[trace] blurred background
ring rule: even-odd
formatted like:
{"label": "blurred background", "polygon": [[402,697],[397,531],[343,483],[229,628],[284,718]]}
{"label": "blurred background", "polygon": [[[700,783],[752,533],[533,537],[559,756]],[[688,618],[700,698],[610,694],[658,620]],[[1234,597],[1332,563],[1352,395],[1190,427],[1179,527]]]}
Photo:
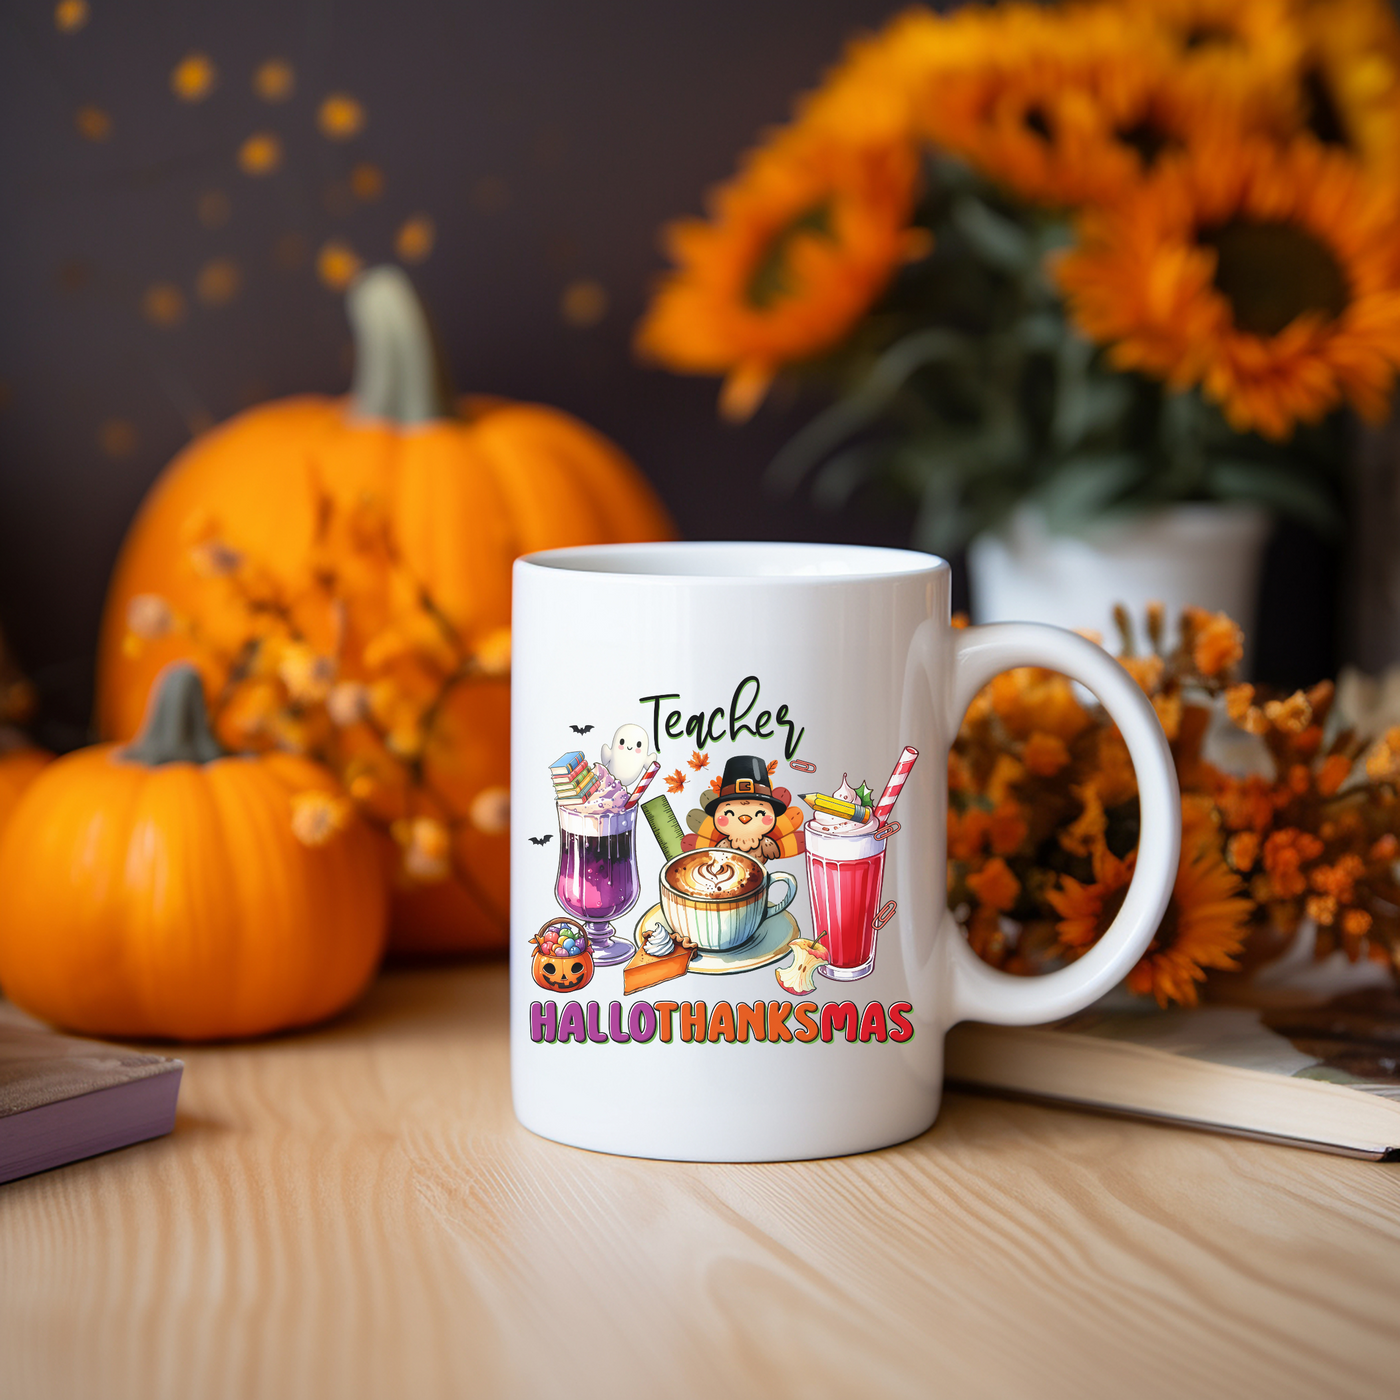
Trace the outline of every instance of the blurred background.
{"label": "blurred background", "polygon": [[[630,340],[662,261],[657,231],[668,218],[701,210],[703,193],[837,59],[846,40],[890,16],[887,0],[721,0],[691,8],[602,0],[583,6],[526,0],[507,6],[430,3],[163,5],[25,1],[0,15],[0,180],[5,190],[0,288],[0,622],[41,696],[36,733],[49,747],[66,748],[88,737],[93,655],[103,592],[122,534],[154,476],[190,437],[252,403],[298,391],[340,392],[348,382],[351,349],[340,286],[356,265],[398,259],[432,308],[459,388],[555,403],[609,434],[642,466],[688,537],[835,538],[896,544],[908,541],[908,512],[868,490],[837,516],[755,489],[755,477],[814,405],[776,393],[742,430],[719,421],[714,380],[681,378],[637,364]],[[1358,641],[1356,590],[1339,551],[1296,524],[1280,524],[1268,551],[1255,672],[1285,685],[1310,681],[1352,658],[1377,666],[1391,658]]]}

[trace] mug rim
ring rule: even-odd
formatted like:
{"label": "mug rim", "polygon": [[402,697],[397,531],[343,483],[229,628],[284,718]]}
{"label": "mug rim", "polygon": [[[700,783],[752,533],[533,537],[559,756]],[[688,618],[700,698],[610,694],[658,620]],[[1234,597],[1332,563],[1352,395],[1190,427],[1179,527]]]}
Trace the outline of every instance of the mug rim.
{"label": "mug rim", "polygon": [[938,556],[915,550],[878,546],[786,541],[667,541],[565,547],[521,555],[515,567],[671,584],[722,583],[793,585],[811,586],[863,582],[892,581],[951,571],[949,563]]}
{"label": "mug rim", "polygon": [[771,879],[770,873],[762,862],[742,851],[734,852],[757,865],[762,873],[764,879],[760,885],[748,891],[715,897],[690,895],[675,889],[666,878],[666,873],[673,864],[687,856],[695,854],[695,849],[668,859],[660,869],[659,878],[664,893],[679,899],[688,900],[703,907],[712,907],[722,904],[744,900],[750,900],[764,894]]}

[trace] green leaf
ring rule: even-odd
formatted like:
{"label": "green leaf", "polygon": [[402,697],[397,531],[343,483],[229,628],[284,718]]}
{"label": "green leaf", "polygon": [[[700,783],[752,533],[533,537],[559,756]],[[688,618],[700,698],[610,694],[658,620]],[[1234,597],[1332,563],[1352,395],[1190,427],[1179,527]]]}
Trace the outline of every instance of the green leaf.
{"label": "green leaf", "polygon": [[1242,459],[1216,458],[1207,463],[1206,484],[1212,495],[1223,500],[1252,501],[1298,520],[1327,535],[1339,535],[1344,523],[1340,509],[1332,493],[1316,478],[1284,464],[1270,464]]}
{"label": "green leaf", "polygon": [[964,194],[955,201],[951,213],[952,223],[966,240],[974,255],[990,267],[1019,278],[1037,269],[1038,259],[1035,243],[1025,230],[1011,220],[995,212],[981,200],[970,194]]}
{"label": "green leaf", "polygon": [[889,459],[889,443],[859,445],[834,454],[818,467],[812,483],[811,494],[813,503],[821,509],[835,511],[844,507],[854,492]]}
{"label": "green leaf", "polygon": [[1069,458],[1058,468],[1040,493],[1048,524],[1055,530],[1069,531],[1097,518],[1140,483],[1145,475],[1146,463],[1141,455],[1133,452],[1111,452],[1095,454],[1085,454]]}
{"label": "green leaf", "polygon": [[930,364],[972,364],[975,353],[968,339],[957,332],[937,327],[909,334],[890,347],[877,359],[855,390],[836,401],[813,418],[776,455],[766,472],[767,485],[781,492],[791,492],[812,468],[841,444],[873,424],[888,407],[913,373]]}

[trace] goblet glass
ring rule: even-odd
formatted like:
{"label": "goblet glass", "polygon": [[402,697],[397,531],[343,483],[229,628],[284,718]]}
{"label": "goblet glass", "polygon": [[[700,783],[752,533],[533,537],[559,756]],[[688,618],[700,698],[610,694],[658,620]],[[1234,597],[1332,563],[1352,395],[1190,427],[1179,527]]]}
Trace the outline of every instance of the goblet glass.
{"label": "goblet glass", "polygon": [[588,816],[566,806],[557,806],[560,841],[560,852],[555,894],[560,905],[584,924],[595,964],[608,965],[629,960],[637,950],[630,940],[619,934],[611,921],[631,909],[638,899],[639,881],[635,835],[638,806]]}

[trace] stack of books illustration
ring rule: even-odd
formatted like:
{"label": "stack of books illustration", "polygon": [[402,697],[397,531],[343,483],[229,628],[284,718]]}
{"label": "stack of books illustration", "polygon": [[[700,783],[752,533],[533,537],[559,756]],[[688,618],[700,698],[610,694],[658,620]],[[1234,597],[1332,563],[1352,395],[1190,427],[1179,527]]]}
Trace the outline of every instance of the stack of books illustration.
{"label": "stack of books illustration", "polygon": [[580,751],[575,750],[564,754],[550,766],[551,773],[558,805],[568,807],[583,805],[599,783],[599,777]]}

